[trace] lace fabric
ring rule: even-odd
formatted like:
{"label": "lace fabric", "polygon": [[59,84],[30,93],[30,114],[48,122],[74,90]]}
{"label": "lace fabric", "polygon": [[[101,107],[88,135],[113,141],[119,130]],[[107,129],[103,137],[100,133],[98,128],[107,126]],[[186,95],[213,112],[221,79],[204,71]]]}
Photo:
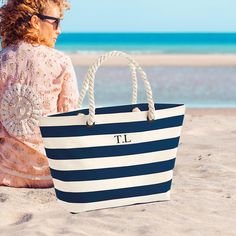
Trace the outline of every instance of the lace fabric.
{"label": "lace fabric", "polygon": [[[35,179],[35,173],[31,166],[37,166],[37,175],[48,176],[49,170],[42,139],[38,125],[38,120],[39,116],[74,110],[77,108],[78,100],[78,87],[76,77],[71,60],[67,55],[57,50],[43,46],[34,46],[23,41],[17,45],[10,46],[4,49],[0,53],[0,150],[0,185],[5,185],[19,187],[24,186],[38,186],[47,180],[48,185],[52,185],[51,180]],[[26,176],[32,176],[27,180]],[[34,165],[38,162],[42,164]],[[24,173],[20,172],[24,169]]]}

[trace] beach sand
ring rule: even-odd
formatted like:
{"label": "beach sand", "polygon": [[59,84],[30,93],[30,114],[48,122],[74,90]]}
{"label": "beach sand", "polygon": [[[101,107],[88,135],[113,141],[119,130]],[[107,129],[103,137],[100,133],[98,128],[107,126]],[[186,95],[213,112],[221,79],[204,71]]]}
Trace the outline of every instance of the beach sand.
{"label": "beach sand", "polygon": [[[132,56],[140,65],[145,66],[236,66],[236,54],[132,54]],[[87,66],[94,62],[96,58],[101,55],[105,53],[100,54],[94,53],[89,54],[73,53],[67,53],[71,58],[74,65],[77,66]],[[117,57],[110,59],[103,65],[110,66],[121,66],[128,65],[126,60],[124,58]]]}
{"label": "beach sand", "polygon": [[[170,201],[144,204],[81,213],[73,215],[62,208],[56,201],[54,189],[20,189],[4,187],[0,187],[0,235],[6,236],[29,235],[85,235],[130,236],[134,235],[147,236],[166,235],[221,236],[236,235],[236,157],[236,109],[187,109],[175,167]],[[133,55],[140,65],[148,66],[236,66],[236,55],[163,55]],[[72,59],[74,66],[88,66],[97,58],[98,54],[69,54]],[[128,65],[124,59],[112,59],[106,65],[119,66]]]}
{"label": "beach sand", "polygon": [[88,236],[98,235],[117,236],[148,235],[158,236],[166,235],[217,236],[236,235],[236,157],[236,109],[187,109],[175,167],[170,201],[144,204],[74,214],[70,214],[57,203],[53,189],[20,189],[4,187],[0,187],[0,235],[8,236],[27,235],[75,235]]}

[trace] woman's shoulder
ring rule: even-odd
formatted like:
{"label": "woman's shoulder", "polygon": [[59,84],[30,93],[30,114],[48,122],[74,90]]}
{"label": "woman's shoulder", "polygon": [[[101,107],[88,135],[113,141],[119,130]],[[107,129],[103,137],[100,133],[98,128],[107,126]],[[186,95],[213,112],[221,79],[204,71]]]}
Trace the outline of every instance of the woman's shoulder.
{"label": "woman's shoulder", "polygon": [[[41,45],[37,47],[40,49],[38,50],[45,51],[43,52],[54,54],[55,56],[62,57],[66,57],[65,53],[57,49],[49,47],[45,45]],[[33,46],[31,47],[36,47],[34,46]]]}
{"label": "woman's shoulder", "polygon": [[67,63],[70,59],[68,55],[67,55],[63,52],[54,48],[51,48],[45,45],[33,45],[29,43],[21,41],[18,45],[18,46],[20,53],[21,54],[26,55],[24,56],[32,59],[34,58],[38,60],[40,60],[41,58],[42,61],[50,59],[51,60],[56,61],[60,63]]}
{"label": "woman's shoulder", "polygon": [[64,60],[68,60],[68,56],[63,52],[57,49],[53,48],[51,48],[45,45],[41,45],[37,46],[31,45],[30,47],[32,51],[34,51],[39,54],[39,56],[41,55],[46,58],[51,57],[51,58],[53,57],[57,59],[62,61]]}
{"label": "woman's shoulder", "polygon": [[0,58],[2,63],[7,62],[11,62],[24,65],[27,61],[28,64],[31,64],[37,66],[35,67],[44,65],[45,67],[56,68],[59,70],[61,69],[59,68],[63,69],[72,64],[70,57],[63,52],[58,50],[57,49],[48,47],[44,45],[40,45],[36,46],[22,41],[16,45],[12,45],[5,48],[0,52]]}
{"label": "woman's shoulder", "polygon": [[67,64],[71,64],[71,59],[68,55],[61,51],[57,49],[48,47],[44,45],[40,45],[38,49],[40,55],[40,53],[47,61],[47,59],[52,60],[55,62],[56,61],[63,67],[69,65]]}
{"label": "woman's shoulder", "polygon": [[18,54],[24,52],[28,52],[28,54],[35,53],[37,53],[49,55],[54,55],[60,57],[67,58],[68,56],[63,52],[54,48],[51,48],[45,45],[34,45],[30,43],[23,41],[21,41],[16,44],[13,44],[1,49],[0,51],[0,55],[2,55],[9,52],[15,52]]}

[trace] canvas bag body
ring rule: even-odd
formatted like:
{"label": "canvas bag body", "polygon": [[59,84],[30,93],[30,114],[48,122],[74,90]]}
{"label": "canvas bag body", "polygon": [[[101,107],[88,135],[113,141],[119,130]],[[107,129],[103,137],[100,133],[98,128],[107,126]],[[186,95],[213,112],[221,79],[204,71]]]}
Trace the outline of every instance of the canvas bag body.
{"label": "canvas bag body", "polygon": [[[114,51],[107,54],[95,62],[87,73],[81,93],[80,106],[83,100],[87,88],[89,88],[89,109],[80,109],[75,111],[47,116],[40,119],[40,128],[43,139],[57,198],[62,205],[71,212],[78,212],[157,201],[169,200],[174,166],[184,117],[185,107],[181,104],[154,104],[150,86],[142,69],[129,55]],[[129,60],[134,75],[134,68],[141,73],[141,76],[145,83],[148,103],[99,108],[95,110],[94,97],[94,77],[99,66],[108,58],[115,56],[123,56]],[[136,89],[133,89],[133,104],[136,100]],[[137,88],[135,79],[133,79],[133,87]]]}

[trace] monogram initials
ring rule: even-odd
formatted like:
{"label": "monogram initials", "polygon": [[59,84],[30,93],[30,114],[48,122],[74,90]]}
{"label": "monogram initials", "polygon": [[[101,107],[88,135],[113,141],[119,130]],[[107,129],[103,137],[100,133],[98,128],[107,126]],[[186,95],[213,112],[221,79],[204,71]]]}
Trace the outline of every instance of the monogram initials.
{"label": "monogram initials", "polygon": [[123,135],[115,135],[114,138],[116,138],[117,142],[117,144],[122,143],[130,143],[131,141],[130,139],[129,141],[126,134]]}

